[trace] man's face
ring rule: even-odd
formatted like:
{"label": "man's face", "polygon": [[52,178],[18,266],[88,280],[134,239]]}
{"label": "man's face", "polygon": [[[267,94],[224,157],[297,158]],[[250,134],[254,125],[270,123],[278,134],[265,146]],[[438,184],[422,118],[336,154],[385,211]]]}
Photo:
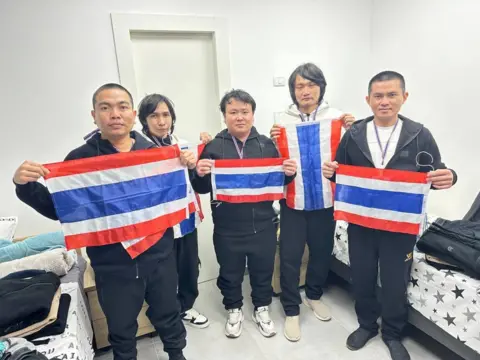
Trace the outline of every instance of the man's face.
{"label": "man's face", "polygon": [[114,88],[104,90],[97,94],[95,107],[91,113],[95,123],[100,130],[103,138],[108,139],[120,138],[129,134],[133,127],[136,116],[136,112],[133,108],[129,95],[124,90]]}
{"label": "man's face", "polygon": [[398,79],[375,82],[372,84],[370,94],[366,98],[367,102],[371,108],[376,118],[381,121],[390,121],[397,118],[399,112],[402,106],[408,98],[408,92],[404,92],[401,85],[401,81]]}
{"label": "man's face", "polygon": [[150,133],[155,136],[160,138],[164,138],[169,132],[171,128],[172,124],[172,117],[167,105],[165,102],[163,102],[158,104],[155,111],[146,117],[148,128]]}
{"label": "man's face", "polygon": [[321,95],[321,91],[319,86],[313,82],[298,75],[297,76],[295,82],[295,95],[298,105],[299,103],[299,108],[307,109],[318,105],[319,100]]}
{"label": "man's face", "polygon": [[254,122],[254,116],[251,104],[249,104],[233,99],[231,99],[229,103],[227,103],[224,116],[226,125],[230,134],[236,137],[241,137],[246,136],[249,134]]}

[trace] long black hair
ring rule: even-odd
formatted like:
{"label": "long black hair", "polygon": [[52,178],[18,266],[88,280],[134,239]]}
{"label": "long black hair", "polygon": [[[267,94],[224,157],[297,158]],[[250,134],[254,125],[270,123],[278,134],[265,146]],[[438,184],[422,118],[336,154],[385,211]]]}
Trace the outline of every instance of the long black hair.
{"label": "long black hair", "polygon": [[322,71],[319,67],[312,63],[307,63],[297,67],[292,73],[289,78],[289,88],[291,97],[294,104],[298,107],[298,102],[295,95],[295,84],[297,75],[311,81],[320,87],[320,96],[318,102],[319,105],[323,100],[327,84],[325,77]]}
{"label": "long black hair", "polygon": [[176,120],[176,116],[173,103],[169,98],[163,95],[154,93],[146,96],[142,99],[138,107],[138,117],[140,122],[142,126],[142,131],[147,137],[152,137],[148,127],[147,118],[150,115],[155,112],[156,109],[159,104],[164,103],[166,104],[170,113],[172,120],[172,124],[170,129],[170,133],[173,133]]}

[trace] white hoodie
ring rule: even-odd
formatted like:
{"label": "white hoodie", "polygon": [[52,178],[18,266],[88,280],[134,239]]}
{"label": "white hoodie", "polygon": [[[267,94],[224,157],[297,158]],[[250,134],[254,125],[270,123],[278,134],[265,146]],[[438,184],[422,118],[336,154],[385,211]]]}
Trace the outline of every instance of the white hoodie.
{"label": "white hoodie", "polygon": [[[281,125],[294,124],[303,122],[302,121],[301,113],[295,104],[291,104],[286,111],[281,113],[275,120],[276,124]],[[337,109],[330,107],[326,101],[322,101],[322,102],[317,109],[315,120],[336,119],[340,118],[344,113]],[[315,110],[308,117],[304,114],[302,114],[303,118],[307,121],[314,121]]]}

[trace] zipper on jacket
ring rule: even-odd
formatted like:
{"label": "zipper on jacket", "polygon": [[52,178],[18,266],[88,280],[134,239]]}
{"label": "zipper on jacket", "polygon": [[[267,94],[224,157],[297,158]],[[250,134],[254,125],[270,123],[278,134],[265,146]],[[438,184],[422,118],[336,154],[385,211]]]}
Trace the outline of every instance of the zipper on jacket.
{"label": "zipper on jacket", "polygon": [[254,233],[256,234],[255,221],[255,210],[256,209],[252,208],[252,220]]}
{"label": "zipper on jacket", "polygon": [[138,263],[136,260],[135,264],[136,270],[136,279],[140,278],[139,277],[139,272]]}

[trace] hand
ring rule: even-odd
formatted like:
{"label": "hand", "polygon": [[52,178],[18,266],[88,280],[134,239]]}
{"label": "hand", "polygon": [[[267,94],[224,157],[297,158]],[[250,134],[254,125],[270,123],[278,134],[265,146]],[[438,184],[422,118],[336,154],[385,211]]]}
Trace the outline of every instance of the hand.
{"label": "hand", "polygon": [[440,169],[428,173],[427,178],[427,180],[431,182],[433,187],[437,189],[447,189],[453,186],[453,179],[454,177],[452,171],[448,169]]}
{"label": "hand", "polygon": [[212,140],[212,136],[209,133],[205,132],[201,132],[200,135],[200,140],[203,144],[207,144],[208,143]]}
{"label": "hand", "polygon": [[338,168],[339,167],[338,162],[334,161],[335,162],[325,162],[322,167],[322,172],[324,177],[328,179],[332,178]]}
{"label": "hand", "polygon": [[272,140],[275,140],[280,136],[281,130],[282,127],[280,125],[276,124],[274,124],[271,129],[270,132],[270,136]]}
{"label": "hand", "polygon": [[288,159],[283,162],[283,170],[286,176],[292,176],[296,173],[297,169],[297,164],[295,159]]}
{"label": "hand", "polygon": [[355,117],[351,114],[350,114],[346,113],[348,114],[344,114],[338,119],[343,121],[343,127],[348,130],[352,125],[355,121]]}
{"label": "hand", "polygon": [[22,164],[15,172],[13,180],[15,184],[23,185],[29,182],[35,182],[40,178],[45,176],[49,174],[49,170],[40,164],[34,162],[28,161],[24,161]]}
{"label": "hand", "polygon": [[188,150],[182,150],[180,153],[180,160],[182,164],[182,165],[186,166],[190,169],[194,169],[196,165],[196,158],[193,152]]}
{"label": "hand", "polygon": [[211,169],[213,165],[214,161],[210,159],[201,159],[203,160],[199,160],[196,166],[196,171],[199,177],[203,177],[211,173]]}

